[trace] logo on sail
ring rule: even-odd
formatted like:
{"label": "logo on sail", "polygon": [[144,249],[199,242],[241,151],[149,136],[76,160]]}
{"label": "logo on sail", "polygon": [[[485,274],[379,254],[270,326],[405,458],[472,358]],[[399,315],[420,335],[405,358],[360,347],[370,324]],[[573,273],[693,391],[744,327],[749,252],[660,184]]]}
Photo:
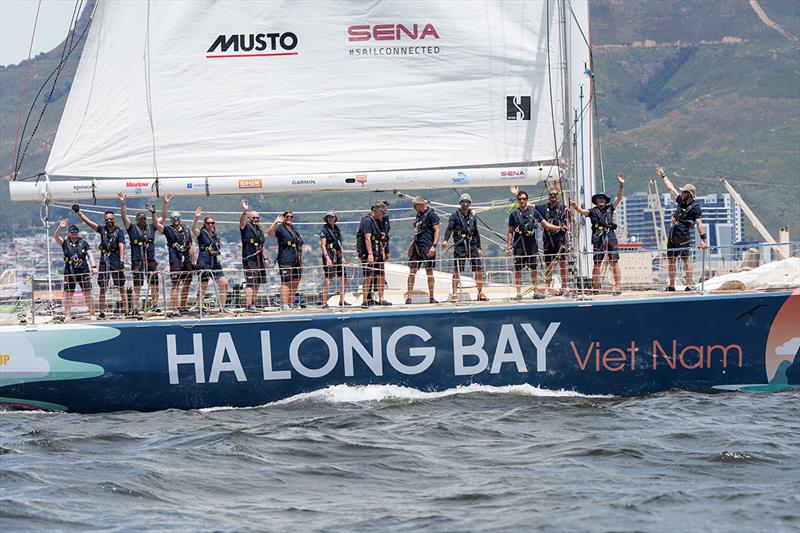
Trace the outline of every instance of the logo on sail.
{"label": "logo on sail", "polygon": [[299,52],[293,51],[298,46],[298,37],[294,32],[270,33],[221,35],[217,36],[207,51],[207,58],[242,57],[296,56]]}
{"label": "logo on sail", "polygon": [[[438,43],[440,39],[439,33],[433,23],[417,24],[385,23],[383,24],[362,24],[352,25],[347,28],[348,44],[350,44],[349,55],[357,57],[370,56],[403,56],[440,54]],[[370,44],[376,44],[379,46],[365,46]]]}
{"label": "logo on sail", "polygon": [[355,179],[357,183],[362,184],[362,188],[367,181],[367,175],[365,174],[358,174],[360,175],[356,175]]}
{"label": "logo on sail", "polygon": [[507,120],[530,120],[531,100],[531,96],[506,96],[506,100]]}

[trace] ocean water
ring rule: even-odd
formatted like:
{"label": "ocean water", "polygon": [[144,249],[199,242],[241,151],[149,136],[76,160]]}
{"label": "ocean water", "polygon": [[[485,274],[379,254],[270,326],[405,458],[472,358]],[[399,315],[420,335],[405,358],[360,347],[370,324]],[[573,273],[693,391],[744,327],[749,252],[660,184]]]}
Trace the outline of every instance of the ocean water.
{"label": "ocean water", "polygon": [[0,531],[54,530],[275,531],[343,530],[352,531],[800,531],[800,392],[707,394],[673,392],[638,398],[590,397],[523,386],[503,388],[470,387],[438,393],[425,393],[400,387],[347,387],[341,386],[256,408],[91,415],[0,412]]}

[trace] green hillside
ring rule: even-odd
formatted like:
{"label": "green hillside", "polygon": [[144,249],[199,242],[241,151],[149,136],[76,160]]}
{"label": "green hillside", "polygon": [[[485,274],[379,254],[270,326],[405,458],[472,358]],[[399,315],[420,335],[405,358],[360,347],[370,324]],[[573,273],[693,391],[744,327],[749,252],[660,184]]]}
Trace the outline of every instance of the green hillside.
{"label": "green hillside", "polygon": [[[645,190],[644,178],[652,175],[653,164],[662,163],[678,182],[692,181],[701,193],[722,192],[718,178],[729,178],[771,231],[783,224],[790,224],[794,238],[800,238],[800,103],[800,4],[793,0],[758,0],[765,13],[790,36],[780,33],[760,20],[747,0],[594,0],[592,4],[592,28],[601,140],[607,176],[623,169],[629,177],[629,192]],[[62,71],[45,115],[28,150],[21,176],[34,175],[43,170],[80,54],[79,45]],[[11,171],[21,83],[25,69],[25,63],[0,69],[0,176]],[[309,196],[293,197],[283,196],[255,200],[260,209],[318,209],[333,205],[361,207],[387,195],[327,195],[322,199]],[[38,204],[9,202],[6,186],[0,188],[0,235],[26,234],[40,227]],[[23,108],[25,114],[42,83],[58,63],[62,52],[62,46],[33,58]],[[232,197],[203,201],[208,209],[235,210],[238,201]],[[473,195],[478,199],[496,198],[508,194],[500,190],[482,190]],[[455,195],[452,191],[438,191],[431,196],[453,202]],[[34,108],[28,133],[37,120],[41,104]],[[501,213],[487,219],[502,228]],[[77,29],[79,35],[87,18],[87,11]]]}

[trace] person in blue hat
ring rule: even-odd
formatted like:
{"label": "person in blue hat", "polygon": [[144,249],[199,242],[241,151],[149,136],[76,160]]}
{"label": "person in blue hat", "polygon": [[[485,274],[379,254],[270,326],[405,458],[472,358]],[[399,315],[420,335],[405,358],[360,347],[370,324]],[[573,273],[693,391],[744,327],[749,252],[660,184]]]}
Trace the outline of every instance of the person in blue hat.
{"label": "person in blue hat", "polygon": [[94,318],[94,310],[92,296],[91,275],[97,275],[97,265],[90,246],[79,234],[79,228],[75,225],[70,225],[68,229],[68,235],[65,240],[61,235],[61,230],[67,226],[67,219],[63,218],[58,224],[53,236],[55,240],[62,248],[64,256],[64,280],[63,284],[64,298],[64,310],[66,319],[71,320],[72,299],[76,287],[80,286],[82,293],[87,304],[90,316]]}

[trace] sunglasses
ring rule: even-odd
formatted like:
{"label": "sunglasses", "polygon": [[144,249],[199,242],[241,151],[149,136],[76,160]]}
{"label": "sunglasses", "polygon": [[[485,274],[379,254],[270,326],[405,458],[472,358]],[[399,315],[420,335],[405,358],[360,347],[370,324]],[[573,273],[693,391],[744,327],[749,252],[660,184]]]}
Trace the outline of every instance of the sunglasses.
{"label": "sunglasses", "polygon": [[145,221],[147,220],[146,217],[141,217],[137,218],[137,221]]}
{"label": "sunglasses", "polygon": [[105,222],[112,222],[115,220],[112,218],[107,218],[106,217]]}
{"label": "sunglasses", "polygon": [[260,217],[252,217],[251,220],[255,221],[259,221],[260,219]]}
{"label": "sunglasses", "polygon": [[472,203],[468,200],[461,200],[460,203],[465,204],[470,204]]}
{"label": "sunglasses", "polygon": [[295,217],[292,215],[288,215],[284,216],[284,219],[292,219]]}
{"label": "sunglasses", "polygon": [[518,197],[517,199],[520,201],[527,201],[528,199],[528,197]]}
{"label": "sunglasses", "polygon": [[171,218],[171,220],[179,220],[182,218],[179,216],[173,216],[169,218]]}
{"label": "sunglasses", "polygon": [[209,222],[205,222],[205,224],[210,225],[215,225],[215,221],[211,221]]}

